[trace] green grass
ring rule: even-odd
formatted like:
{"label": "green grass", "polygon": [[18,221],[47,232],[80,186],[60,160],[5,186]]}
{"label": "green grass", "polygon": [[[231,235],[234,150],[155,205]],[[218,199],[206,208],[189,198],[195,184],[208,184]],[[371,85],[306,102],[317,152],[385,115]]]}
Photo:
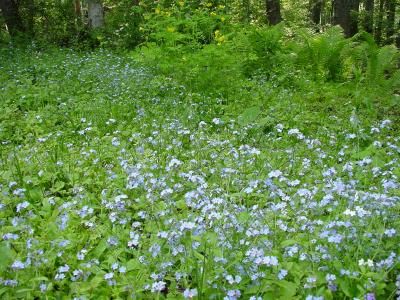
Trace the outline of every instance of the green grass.
{"label": "green grass", "polygon": [[[222,53],[219,67],[212,67],[185,78],[185,63],[163,60],[161,68],[150,55],[118,54],[104,50],[80,53],[65,49],[49,50],[4,48],[0,52],[0,134],[1,150],[0,173],[0,297],[4,299],[24,298],[63,299],[78,297],[85,299],[182,299],[191,292],[199,299],[248,299],[252,296],[264,299],[354,299],[373,295],[379,299],[394,299],[400,280],[399,239],[400,185],[399,97],[394,89],[357,80],[327,81],[308,76],[300,70],[291,74],[245,77],[237,71],[238,63],[224,60],[230,54]],[[210,47],[211,54],[226,50]],[[201,66],[201,54],[193,53],[198,62]]]}

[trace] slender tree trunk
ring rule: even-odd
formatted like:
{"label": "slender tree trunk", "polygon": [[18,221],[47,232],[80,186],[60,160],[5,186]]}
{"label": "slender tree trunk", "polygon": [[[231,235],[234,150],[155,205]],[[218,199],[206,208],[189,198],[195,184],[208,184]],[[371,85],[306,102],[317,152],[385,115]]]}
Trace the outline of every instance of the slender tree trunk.
{"label": "slender tree trunk", "polygon": [[309,4],[310,16],[312,22],[316,25],[320,25],[321,23],[321,15],[323,7],[323,0],[309,0]]}
{"label": "slender tree trunk", "polygon": [[104,13],[102,4],[100,0],[89,0],[88,3],[88,14],[89,24],[90,28],[96,29],[97,28],[102,28],[104,25]]}
{"label": "slender tree trunk", "polygon": [[9,34],[12,36],[15,36],[19,34],[17,33],[25,32],[25,29],[22,22],[21,16],[20,16],[17,3],[13,0],[0,0],[0,8],[1,10],[7,26]]}
{"label": "slender tree trunk", "polygon": [[282,18],[280,8],[280,0],[266,0],[266,12],[267,20],[269,25],[275,25],[281,22],[282,20]]}
{"label": "slender tree trunk", "polygon": [[386,0],[386,18],[387,22],[386,27],[386,43],[389,44],[393,42],[394,41],[395,29],[395,13],[396,5],[395,0]]}
{"label": "slender tree trunk", "polygon": [[325,0],[309,0],[309,14],[311,22],[315,25],[316,32],[320,32],[321,27],[319,26],[323,23],[322,16],[322,12],[324,8]]}
{"label": "slender tree trunk", "polygon": [[400,50],[400,19],[398,25],[397,29],[396,44],[397,48],[399,48]]}
{"label": "slender tree trunk", "polygon": [[243,11],[242,16],[242,21],[245,23],[250,23],[250,13],[251,15],[250,8],[250,0],[242,0],[242,7]]}
{"label": "slender tree trunk", "polygon": [[356,34],[358,30],[358,20],[359,4],[359,0],[334,0],[333,3],[334,16],[333,18],[334,24],[339,25],[343,28],[346,37],[350,37]]}
{"label": "slender tree trunk", "polygon": [[74,8],[76,23],[76,27],[79,29],[82,25],[83,21],[82,8],[80,0],[74,0]]}
{"label": "slender tree trunk", "polygon": [[77,18],[81,18],[82,15],[81,4],[80,0],[75,0],[74,3],[74,7],[75,13],[77,17]]}
{"label": "slender tree trunk", "polygon": [[365,0],[365,10],[364,27],[365,31],[371,34],[373,33],[374,17],[374,0]]}
{"label": "slender tree trunk", "polygon": [[381,44],[382,36],[383,19],[384,13],[384,0],[380,0],[379,5],[378,19],[377,20],[375,32],[375,39],[377,43],[377,44]]}
{"label": "slender tree trunk", "polygon": [[29,35],[29,36],[33,37],[34,35],[34,18],[36,13],[36,9],[35,5],[34,0],[27,0],[26,3],[26,7],[28,11],[27,14],[27,19],[25,25],[26,23],[27,30],[26,30]]}

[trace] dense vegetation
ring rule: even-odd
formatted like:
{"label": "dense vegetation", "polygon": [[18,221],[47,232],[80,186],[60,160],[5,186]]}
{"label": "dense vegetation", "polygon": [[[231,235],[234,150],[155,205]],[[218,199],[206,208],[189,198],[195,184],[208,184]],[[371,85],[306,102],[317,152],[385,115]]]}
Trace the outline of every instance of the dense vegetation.
{"label": "dense vegetation", "polygon": [[[90,1],[0,0],[5,25],[1,30],[0,63],[0,190],[0,299],[309,299],[400,299],[400,94],[399,54],[396,44],[397,5],[395,1],[347,1],[295,1],[143,1]],[[13,19],[4,10],[5,4],[14,9]],[[104,20],[99,19],[98,10],[104,11]]]}

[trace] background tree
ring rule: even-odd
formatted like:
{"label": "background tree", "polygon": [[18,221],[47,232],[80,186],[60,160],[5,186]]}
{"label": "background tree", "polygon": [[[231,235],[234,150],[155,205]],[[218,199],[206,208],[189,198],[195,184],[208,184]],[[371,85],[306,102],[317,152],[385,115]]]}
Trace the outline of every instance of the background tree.
{"label": "background tree", "polygon": [[266,0],[266,12],[267,20],[269,25],[275,25],[281,22],[282,20],[280,4],[280,1],[278,0]]}
{"label": "background tree", "polygon": [[321,16],[324,4],[324,0],[309,0],[310,19],[314,25],[319,26],[321,23]]}
{"label": "background tree", "polygon": [[394,39],[395,29],[395,15],[396,5],[395,0],[386,0],[386,43],[388,44],[392,43]]}
{"label": "background tree", "polygon": [[242,12],[241,14],[242,18],[242,22],[246,23],[250,23],[251,19],[251,5],[250,0],[242,0]]}
{"label": "background tree", "polygon": [[16,1],[12,0],[0,0],[0,8],[2,12],[8,31],[11,36],[15,36],[19,33],[25,32],[25,28],[23,25],[21,17],[19,11],[18,3]]}
{"label": "background tree", "polygon": [[364,6],[365,5],[364,24],[364,30],[369,33],[371,34],[373,33],[374,17],[374,7],[375,5],[374,0],[365,0]]}
{"label": "background tree", "polygon": [[76,16],[78,22],[82,21],[82,8],[80,0],[75,0],[74,3],[74,8]]}
{"label": "background tree", "polygon": [[382,36],[383,23],[384,11],[384,6],[385,0],[379,0],[379,7],[378,14],[376,22],[375,35],[375,39],[378,44],[381,44]]}
{"label": "background tree", "polygon": [[399,20],[397,29],[396,44],[397,48],[399,48],[400,50],[400,18]]}
{"label": "background tree", "polygon": [[97,28],[102,28],[104,25],[104,13],[103,6],[100,0],[88,0],[88,14],[89,24],[90,28],[96,29]]}
{"label": "background tree", "polygon": [[346,37],[350,37],[356,34],[358,30],[358,20],[359,4],[359,0],[333,0],[333,11],[334,15],[333,20],[335,25],[340,25],[343,29]]}

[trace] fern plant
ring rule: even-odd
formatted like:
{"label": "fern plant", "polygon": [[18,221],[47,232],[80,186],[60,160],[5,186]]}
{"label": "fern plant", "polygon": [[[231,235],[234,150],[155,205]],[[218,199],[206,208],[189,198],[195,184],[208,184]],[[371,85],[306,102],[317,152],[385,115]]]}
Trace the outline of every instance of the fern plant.
{"label": "fern plant", "polygon": [[391,85],[398,85],[400,73],[398,65],[399,59],[399,52],[394,45],[388,45],[383,47],[379,47],[372,36],[366,32],[362,32],[353,37],[353,46],[351,50],[352,62],[364,76],[360,79],[367,82],[370,84],[380,84],[387,83]]}
{"label": "fern plant", "polygon": [[319,35],[311,35],[304,31],[300,32],[302,40],[297,46],[295,50],[297,55],[297,65],[301,68],[305,69],[311,72],[315,79],[330,80],[337,81],[343,77],[345,63],[345,57],[343,57],[344,50],[349,46],[349,41],[344,38],[342,31],[339,27],[332,27],[324,33]]}
{"label": "fern plant", "polygon": [[282,39],[284,34],[283,27],[281,24],[276,26],[270,27],[254,28],[250,27],[242,32],[234,42],[236,50],[243,56],[242,65],[243,73],[247,76],[252,76],[255,72],[260,71],[267,76],[273,73],[276,68],[282,61],[283,43]]}

